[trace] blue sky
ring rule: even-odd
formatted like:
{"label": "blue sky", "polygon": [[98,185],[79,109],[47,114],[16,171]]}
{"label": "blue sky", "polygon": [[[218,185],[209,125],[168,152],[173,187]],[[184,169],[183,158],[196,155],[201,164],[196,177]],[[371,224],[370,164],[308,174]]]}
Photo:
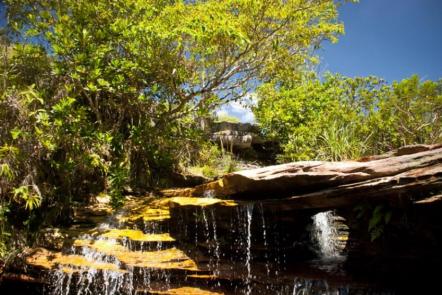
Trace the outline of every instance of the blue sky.
{"label": "blue sky", "polygon": [[[324,43],[321,49],[317,52],[322,60],[318,70],[322,73],[328,71],[352,77],[374,75],[382,78],[389,82],[406,78],[414,74],[418,74],[423,79],[437,80],[442,78],[442,0],[361,0],[357,4],[350,3],[344,4],[339,10],[339,20],[344,23],[346,33],[339,38],[339,42],[335,44]],[[223,112],[237,117],[244,122],[253,121],[253,114],[237,104],[222,107]]]}
{"label": "blue sky", "polygon": [[339,19],[344,22],[346,33],[339,40],[337,44],[326,43],[319,52],[322,59],[320,70],[325,71],[337,72],[349,76],[362,76],[373,75],[380,76],[389,82],[402,79],[416,73],[424,79],[437,80],[442,77],[442,0],[361,0],[357,4],[346,3],[339,9],[340,13]]}

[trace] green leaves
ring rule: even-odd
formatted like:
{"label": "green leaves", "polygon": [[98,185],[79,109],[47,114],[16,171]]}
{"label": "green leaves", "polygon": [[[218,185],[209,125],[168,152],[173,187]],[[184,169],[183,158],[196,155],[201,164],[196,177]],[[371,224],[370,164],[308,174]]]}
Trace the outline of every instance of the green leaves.
{"label": "green leaves", "polygon": [[110,83],[103,79],[99,78],[97,81],[99,86],[104,87],[109,87],[110,85]]}
{"label": "green leaves", "polygon": [[7,157],[7,156],[14,157],[18,155],[19,154],[19,150],[17,147],[6,144],[4,144],[4,145],[0,147],[0,158]]}
{"label": "green leaves", "polygon": [[279,156],[280,161],[316,159],[338,161],[336,160],[357,159],[365,155],[379,154],[407,144],[439,142],[442,138],[441,120],[436,119],[441,117],[441,93],[440,82],[427,81],[420,83],[418,78],[414,77],[388,85],[381,79],[374,77],[361,77],[351,78],[328,74],[322,82],[306,73],[306,77],[293,75],[265,84],[258,89],[259,100],[254,112],[257,119],[268,136],[274,136],[282,145],[284,152]]}
{"label": "green leaves", "polygon": [[100,157],[101,156],[95,153],[91,153],[90,155],[89,153],[89,160],[92,167],[97,168],[105,174],[108,173],[109,169],[109,165],[105,162],[105,160]]}
{"label": "green leaves", "polygon": [[96,92],[100,89],[92,82],[88,82],[87,87],[85,89],[91,92]]}
{"label": "green leaves", "polygon": [[30,186],[26,185],[24,185],[14,189],[13,192],[14,199],[18,202],[24,202],[25,208],[30,211],[31,211],[40,206],[41,204],[42,198],[40,194]]}
{"label": "green leaves", "polygon": [[383,219],[382,211],[383,207],[382,205],[377,205],[373,211],[371,219],[369,220],[368,231],[372,231],[376,226],[378,226]]}
{"label": "green leaves", "polygon": [[[108,191],[113,197],[114,204],[119,205],[123,200],[123,190],[126,185],[145,187],[161,184],[169,174],[197,157],[202,137],[199,119],[209,117],[214,108],[227,101],[241,99],[246,93],[254,91],[261,82],[298,72],[309,58],[310,48],[325,39],[333,38],[341,33],[342,25],[336,23],[336,6],[333,0],[317,1],[304,0],[210,1],[105,1],[65,0],[61,6],[57,1],[35,0],[7,0],[9,29],[14,30],[20,43],[11,44],[11,53],[3,73],[7,80],[0,102],[0,149],[2,181],[7,182],[7,200],[14,201],[12,207],[24,205],[30,212],[43,202],[38,190],[42,190],[47,206],[67,208],[72,195],[78,197],[85,189]],[[304,123],[321,105],[307,108],[305,103],[290,105],[301,113],[294,121]],[[32,170],[35,186],[22,185]],[[226,161],[229,172],[234,168],[233,161]],[[292,122],[288,114],[284,118],[286,127]]]}
{"label": "green leaves", "polygon": [[14,128],[14,129],[10,131],[11,136],[13,140],[15,140],[19,138],[19,137],[23,135],[22,130],[21,130],[18,128]]}
{"label": "green leaves", "polygon": [[76,101],[74,98],[70,97],[65,97],[67,98],[62,98],[59,102],[52,107],[52,110],[56,113],[62,115],[66,115],[69,113],[72,106],[75,102]]}
{"label": "green leaves", "polygon": [[375,206],[367,203],[356,206],[354,210],[356,213],[356,217],[360,222],[364,222],[368,219],[368,226],[367,230],[369,235],[372,242],[380,238],[384,232],[386,227],[390,222],[393,215],[392,208],[387,205],[383,204],[379,204]]}
{"label": "green leaves", "polygon": [[376,206],[369,221],[368,230],[370,234],[371,240],[372,241],[376,240],[377,239],[381,236],[384,231],[385,226],[389,224],[391,220],[393,212],[387,207],[383,205],[379,205],[377,206]]}
{"label": "green leaves", "polygon": [[43,98],[40,96],[38,92],[34,90],[35,86],[33,85],[31,85],[27,90],[23,91],[20,93],[23,99],[23,102],[28,105],[32,103],[37,102],[41,104],[44,104]]}
{"label": "green leaves", "polygon": [[0,177],[3,177],[7,179],[8,181],[12,181],[14,179],[14,175],[12,170],[8,164],[6,163],[2,163],[4,164],[0,164]]}

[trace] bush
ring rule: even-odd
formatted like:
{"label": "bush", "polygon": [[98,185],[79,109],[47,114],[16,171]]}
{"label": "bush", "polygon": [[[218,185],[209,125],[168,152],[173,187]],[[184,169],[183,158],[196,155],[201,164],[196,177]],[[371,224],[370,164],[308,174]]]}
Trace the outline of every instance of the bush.
{"label": "bush", "polygon": [[201,146],[199,151],[198,156],[194,163],[189,167],[185,169],[194,174],[201,175],[209,178],[213,178],[221,176],[227,173],[230,173],[236,171],[237,164],[237,160],[235,159],[234,155],[221,149],[217,144],[210,143],[206,143]]}
{"label": "bush", "polygon": [[377,77],[355,78],[348,78],[337,75],[328,75],[323,82],[308,75],[305,79],[263,85],[258,92],[259,101],[254,110],[255,115],[265,134],[281,143],[283,152],[278,158],[280,162],[315,159],[336,161],[338,160],[355,159],[365,155],[382,153],[404,145],[442,142],[442,80],[437,82],[430,81],[420,82],[417,76],[389,85]]}

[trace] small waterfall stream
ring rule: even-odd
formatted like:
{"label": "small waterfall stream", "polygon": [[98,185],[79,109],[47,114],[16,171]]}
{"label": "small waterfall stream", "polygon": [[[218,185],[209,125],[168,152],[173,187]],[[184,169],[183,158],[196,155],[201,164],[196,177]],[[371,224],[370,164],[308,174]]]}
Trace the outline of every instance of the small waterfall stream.
{"label": "small waterfall stream", "polygon": [[251,288],[251,258],[252,234],[251,229],[253,213],[254,203],[250,203],[246,205],[246,237],[246,257],[247,277],[246,282],[247,286],[247,290],[246,294],[248,295],[251,294],[252,289]]}
{"label": "small waterfall stream", "polygon": [[145,202],[138,200],[128,209],[113,215],[93,228],[82,230],[62,252],[45,251],[28,264],[51,269],[47,273],[49,283],[45,288],[44,294],[80,295],[85,294],[120,295],[162,294],[176,295],[180,294],[211,295],[229,294],[262,295],[272,294],[289,295],[320,294],[329,295],[348,294],[348,286],[330,286],[325,279],[300,277],[299,270],[291,268],[298,263],[288,259],[297,259],[298,248],[296,232],[303,229],[308,236],[308,224],[312,225],[312,237],[309,241],[319,249],[321,258],[328,259],[339,257],[339,250],[334,243],[340,233],[334,226],[335,217],[332,212],[323,212],[307,218],[310,222],[295,228],[297,215],[269,211],[259,202],[246,202],[239,204],[213,205],[224,201],[211,198],[176,198],[174,206],[160,200]]}
{"label": "small waterfall stream", "polygon": [[317,242],[321,258],[326,259],[330,259],[337,258],[341,257],[341,253],[337,245],[337,241],[339,238],[339,232],[335,225],[334,218],[336,217],[332,211],[327,211],[318,213],[312,217],[313,221],[313,226],[312,231],[313,239]]}

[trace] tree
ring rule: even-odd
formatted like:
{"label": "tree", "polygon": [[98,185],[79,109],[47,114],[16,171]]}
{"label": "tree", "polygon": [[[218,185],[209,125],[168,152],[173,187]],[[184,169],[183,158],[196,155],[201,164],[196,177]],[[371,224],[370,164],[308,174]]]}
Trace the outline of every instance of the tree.
{"label": "tree", "polygon": [[68,128],[70,121],[52,127],[67,136],[81,140],[82,144],[77,143],[75,148],[65,144],[74,140],[60,140],[58,148],[64,151],[75,150],[75,155],[84,154],[107,175],[125,166],[131,171],[127,173],[140,184],[149,182],[143,175],[153,171],[159,172],[164,167],[173,167],[183,153],[189,153],[174,142],[195,138],[195,118],[205,114],[221,103],[241,98],[262,82],[301,69],[310,58],[311,48],[325,39],[335,40],[337,35],[342,32],[342,25],[336,22],[336,4],[330,0],[252,1],[239,0],[231,1],[83,1],[7,0],[10,26],[17,42],[40,44],[50,58],[52,80],[57,82],[50,91],[40,89],[48,106],[57,106],[71,116],[76,127]]}
{"label": "tree", "polygon": [[[325,39],[335,40],[344,28],[336,20],[336,3],[332,0],[291,0],[287,1],[265,0],[190,1],[136,0],[117,1],[99,0],[6,0],[8,41],[2,64],[2,78],[0,108],[0,155],[2,212],[22,212],[13,216],[17,224],[32,215],[41,223],[51,224],[57,221],[68,221],[72,200],[85,201],[83,196],[104,190],[111,194],[116,205],[120,204],[123,189],[127,185],[142,188],[160,184],[165,175],[196,154],[201,137],[198,119],[210,114],[214,107],[226,102],[239,99],[262,83],[298,71],[315,58],[311,56],[312,49]],[[39,205],[45,210],[28,211]]]}

